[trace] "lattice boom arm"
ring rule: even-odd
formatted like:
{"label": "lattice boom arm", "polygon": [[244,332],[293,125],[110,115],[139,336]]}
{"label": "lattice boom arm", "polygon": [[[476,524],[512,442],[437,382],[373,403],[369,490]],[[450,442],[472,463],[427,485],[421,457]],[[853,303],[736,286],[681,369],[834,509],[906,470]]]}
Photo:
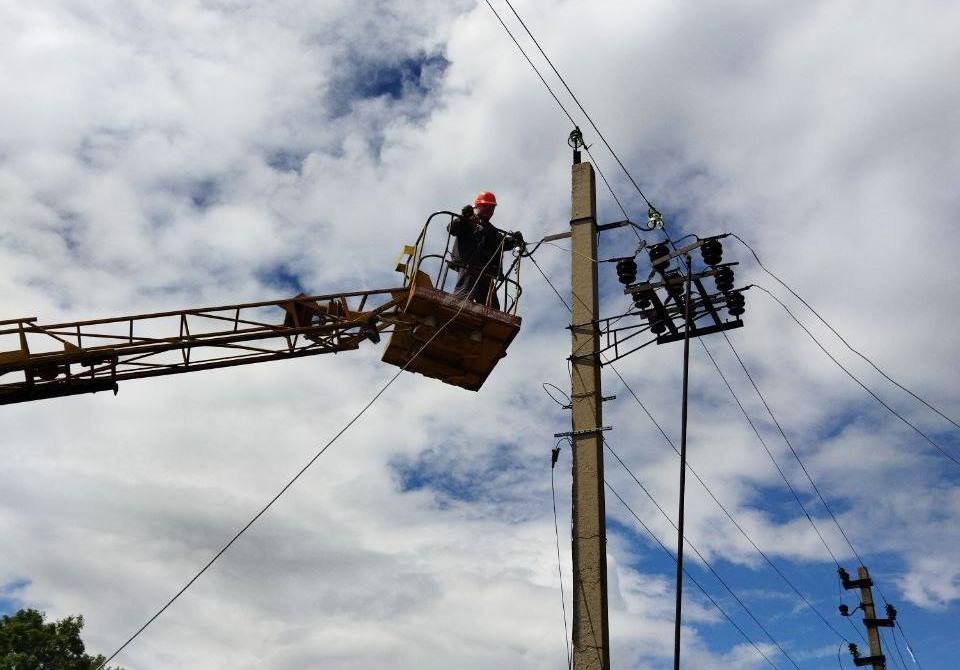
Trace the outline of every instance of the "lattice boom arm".
{"label": "lattice boom arm", "polygon": [[380,335],[405,324],[399,308],[407,292],[402,287],[376,290],[315,296],[301,296],[273,301],[42,325],[34,317],[0,321],[0,404],[117,389],[118,383],[123,380],[181,373],[357,349],[366,338],[378,343]]}

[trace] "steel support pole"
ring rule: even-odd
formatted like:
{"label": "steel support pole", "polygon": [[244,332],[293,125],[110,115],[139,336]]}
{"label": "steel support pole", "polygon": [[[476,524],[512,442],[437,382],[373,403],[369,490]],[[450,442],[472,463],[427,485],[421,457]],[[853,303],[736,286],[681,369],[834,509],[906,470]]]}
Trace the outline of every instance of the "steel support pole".
{"label": "steel support pole", "polygon": [[674,652],[674,670],[680,670],[680,648],[681,640],[684,543],[685,497],[688,408],[689,355],[691,324],[691,296],[692,264],[688,254],[685,258],[687,275],[686,279],[684,303],[684,337],[682,387],[682,402],[680,468],[678,519],[675,621]]}
{"label": "steel support pole", "polygon": [[597,252],[596,197],[594,168],[588,163],[575,163],[572,169],[571,255],[572,263],[572,330],[571,380],[573,475],[572,503],[573,509],[572,548],[573,566],[573,666],[575,670],[609,670],[609,646],[604,483],[601,391],[598,324],[599,312]]}

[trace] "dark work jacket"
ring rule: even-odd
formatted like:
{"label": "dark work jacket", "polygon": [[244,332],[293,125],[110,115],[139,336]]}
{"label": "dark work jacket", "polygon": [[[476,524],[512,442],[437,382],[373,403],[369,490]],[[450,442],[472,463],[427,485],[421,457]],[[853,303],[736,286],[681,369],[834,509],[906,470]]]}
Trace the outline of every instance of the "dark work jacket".
{"label": "dark work jacket", "polygon": [[503,244],[502,250],[512,250],[517,244],[512,238],[488,222],[483,222],[478,216],[454,218],[448,229],[455,239],[451,259],[451,268],[462,274],[476,274],[482,271],[486,274],[497,276],[502,272],[501,261],[502,253],[498,253],[502,240]]}

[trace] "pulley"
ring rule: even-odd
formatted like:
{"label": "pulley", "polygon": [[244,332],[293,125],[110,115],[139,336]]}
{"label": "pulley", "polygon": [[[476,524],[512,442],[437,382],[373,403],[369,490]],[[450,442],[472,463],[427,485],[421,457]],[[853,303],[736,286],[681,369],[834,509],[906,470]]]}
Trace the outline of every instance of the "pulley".
{"label": "pulley", "polygon": [[722,261],[722,244],[717,238],[708,238],[702,242],[700,249],[704,263],[709,266],[714,266],[718,264]]}
{"label": "pulley", "polygon": [[628,285],[633,283],[636,281],[637,271],[637,262],[632,258],[620,258],[616,264],[616,269],[619,282],[624,285]]}
{"label": "pulley", "polygon": [[716,269],[714,275],[714,280],[718,291],[726,293],[732,290],[734,285],[734,270],[729,266],[724,266]]}

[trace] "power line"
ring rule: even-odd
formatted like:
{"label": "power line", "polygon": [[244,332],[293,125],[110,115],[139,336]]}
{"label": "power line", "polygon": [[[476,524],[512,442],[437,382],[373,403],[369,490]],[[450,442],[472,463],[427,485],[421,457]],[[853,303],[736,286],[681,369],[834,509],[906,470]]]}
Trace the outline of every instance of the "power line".
{"label": "power line", "polygon": [[[831,354],[819,340],[777,296],[763,286],[754,284],[754,286],[772,298],[813,341],[823,353],[875,400],[897,418],[911,428],[939,451],[943,455],[956,464],[960,466],[960,461],[933,440],[921,430],[883,400]],[[813,481],[810,479],[811,483],[836,524],[857,560],[863,565],[863,561],[840,526],[835,516],[826,503]],[[887,604],[888,600],[880,587],[876,586],[878,593],[883,601]],[[772,417],[786,440],[786,436],[771,413]],[[912,650],[908,640],[904,634],[904,639],[908,646]],[[801,463],[802,468],[809,478],[809,474]],[[903,629],[898,620],[898,625],[903,635]],[[759,390],[754,383],[754,387],[759,396]],[[799,458],[791,445],[791,451]],[[749,373],[744,366],[745,371],[750,378]],[[735,354],[740,361],[739,357],[734,349]],[[769,412],[769,406],[765,403]]]}
{"label": "power line", "polygon": [[836,565],[840,565],[836,556],[826,541],[822,533],[778,462],[739,398],[719,366],[712,353],[701,338],[700,343],[747,421],[750,425],[781,478],[785,483],[805,516],[815,531],[821,542]]}
{"label": "power line", "polygon": [[844,539],[861,566],[865,564],[850,540],[833,511],[822,494],[785,432],[780,423],[733,344],[726,333],[722,333],[724,338],[747,377],[755,391],[774,423],[784,441],[787,445],[813,489]]}
{"label": "power line", "polygon": [[881,405],[902,422],[911,428],[927,442],[937,449],[940,453],[960,467],[960,460],[948,452],[919,428],[883,400],[847,368],[834,357],[813,334],[777,296],[762,286],[755,284],[753,286],[768,295],[782,307],[792,319],[840,369]]}
{"label": "power line", "polygon": [[462,312],[489,264],[502,252],[503,240],[500,245],[483,267],[472,287],[465,295],[456,313],[438,328],[435,332],[409,359],[331,439],[252,517],[202,568],[173,596],[117,649],[94,670],[101,670],[131,643],[150,625],[158,618],[206,572],[256,521],[267,512],[320,457],[352,426],[356,423],[410,365]]}
{"label": "power line", "polygon": [[[797,670],[801,670],[797,664],[747,606],[692,542],[684,534],[683,539],[697,555],[712,574],[730,594],[747,614]],[[677,530],[678,527],[646,487],[637,477],[612,447],[604,438],[604,444],[620,465],[629,475],[656,507],[664,518]]]}
{"label": "power line", "polygon": [[560,548],[555,482],[555,467],[560,449],[558,441],[552,453],[551,460],[551,487],[555,534],[556,543],[558,576],[560,583],[560,591],[563,616],[564,634],[567,656],[568,670],[572,667],[572,659],[565,602],[562,571],[562,562]]}
{"label": "power line", "polygon": [[831,331],[848,349],[866,362],[877,372],[888,381],[908,394],[957,428],[960,428],[960,423],[944,413],[913,391],[895,380],[864,354],[855,348],[806,300],[801,296],[788,284],[764,265],[755,250],[737,234],[731,232],[731,236],[741,242],[752,254],[760,268],[788,291],[815,315],[819,321]]}
{"label": "power line", "polygon": [[[537,76],[561,110],[575,128],[578,128],[578,124],[560,100],[534,63],[504,21],[499,13],[489,0],[484,0],[487,5],[496,17],[498,21]],[[629,216],[621,202],[613,190],[609,182],[590,152],[589,147],[584,146],[602,180],[621,211],[625,219],[629,220]],[[639,235],[634,228],[634,234]]]}
{"label": "power line", "polygon": [[[846,642],[848,638],[838,631],[822,613],[799,589],[759,546],[750,536],[721,501],[717,497],[699,474],[688,462],[687,467],[700,484],[735,527],[765,561],[787,585],[822,622],[830,631]],[[637,403],[660,433],[668,445],[679,455],[679,451],[667,434],[616,367],[610,362],[611,368]],[[550,279],[537,264],[538,271],[569,312],[569,306]]]}
{"label": "power line", "polygon": [[[814,612],[827,627],[842,640],[846,641],[847,637],[840,633],[819,610],[794,584],[756,543],[713,492],[699,474],[688,462],[687,467],[704,489],[726,516],[753,548],[810,610]],[[679,452],[670,438],[646,406],[639,398],[632,388],[614,367],[615,372],[634,399],[663,437],[668,445],[676,452]]]}
{"label": "power line", "polygon": [[569,86],[564,78],[559,72],[545,52],[536,38],[532,33],[525,22],[516,10],[510,0],[504,0],[511,10],[552,70],[588,121],[613,158],[614,158],[649,208],[654,211],[658,211],[645,195],[638,184],[593,120]]}
{"label": "power line", "polygon": [[[713,605],[770,666],[776,669],[777,667],[736,622],[689,572],[684,567],[684,574],[710,601]],[[608,482],[604,480],[606,486],[624,506],[653,540],[658,544],[663,551],[676,561],[675,556],[640,518],[630,506]]]}

